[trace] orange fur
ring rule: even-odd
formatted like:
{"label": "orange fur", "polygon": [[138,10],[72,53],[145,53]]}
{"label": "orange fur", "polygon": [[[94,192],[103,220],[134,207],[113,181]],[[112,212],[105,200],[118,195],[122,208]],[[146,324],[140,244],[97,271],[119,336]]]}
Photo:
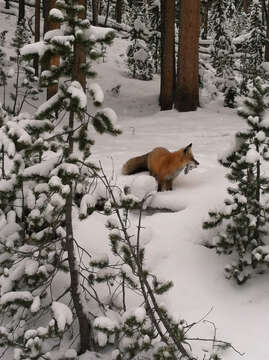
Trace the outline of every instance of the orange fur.
{"label": "orange fur", "polygon": [[172,152],[162,147],[158,147],[154,149],[149,153],[144,155],[133,158],[127,161],[124,165],[122,171],[123,175],[128,175],[136,173],[142,171],[149,170],[150,174],[155,177],[158,183],[158,191],[168,190],[172,190],[172,184],[173,180],[189,163],[192,167],[196,167],[200,164],[194,159],[191,148],[192,143],[185,148],[179,149],[178,151]]}

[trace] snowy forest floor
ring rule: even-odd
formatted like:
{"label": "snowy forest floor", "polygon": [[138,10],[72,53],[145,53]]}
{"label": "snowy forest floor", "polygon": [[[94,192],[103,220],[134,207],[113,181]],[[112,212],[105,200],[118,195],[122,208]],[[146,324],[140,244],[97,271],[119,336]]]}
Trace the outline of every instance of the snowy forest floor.
{"label": "snowy forest floor", "polygon": [[[251,279],[247,284],[240,286],[224,278],[224,266],[229,261],[227,257],[217,255],[214,250],[210,250],[201,244],[212,235],[202,229],[202,222],[207,216],[208,210],[223,205],[223,199],[227,196],[226,189],[228,182],[225,177],[226,170],[217,162],[218,155],[223,153],[232,141],[235,132],[245,126],[244,121],[232,110],[223,107],[223,100],[219,98],[195,112],[181,113],[174,111],[160,112],[158,107],[159,77],[149,82],[129,79],[126,74],[126,69],[119,55],[124,54],[125,41],[117,40],[109,51],[105,63],[97,66],[98,81],[106,91],[105,105],[111,106],[118,114],[123,134],[115,138],[106,135],[97,137],[93,152],[93,159],[100,161],[108,176],[115,172],[118,184],[129,184],[142,175],[123,176],[119,173],[124,162],[131,157],[146,153],[157,146],[163,146],[172,151],[192,143],[194,155],[201,165],[186,175],[181,175],[174,181],[174,191],[156,194],[156,202],[168,207],[181,210],[173,213],[157,213],[143,218],[143,225],[150,233],[146,251],[147,263],[150,269],[164,279],[173,281],[174,286],[164,300],[170,312],[191,323],[197,321],[211,310],[206,319],[216,325],[218,339],[230,342],[239,350],[244,353],[244,360],[267,359],[268,351],[266,344],[269,317],[267,309],[269,303],[268,274]],[[100,215],[96,214],[76,226],[76,233],[80,243],[92,252],[100,252],[109,251],[108,241],[104,233],[104,218]],[[212,325],[201,322],[195,331],[195,336],[203,338],[214,338],[214,330]],[[233,351],[225,351],[224,359],[232,360],[242,357]],[[114,98],[108,90],[121,83],[120,95]],[[211,348],[211,344],[204,343],[201,348],[206,350]],[[194,353],[202,345],[193,342]]]}
{"label": "snowy forest floor", "polygon": [[[225,169],[217,162],[218,155],[224,151],[232,140],[235,131],[244,127],[244,121],[232,110],[224,108],[221,97],[194,112],[180,113],[173,111],[160,112],[158,107],[159,77],[155,76],[153,81],[146,82],[128,78],[124,58],[127,40],[117,39],[107,53],[104,63],[100,62],[95,68],[98,74],[97,81],[102,87],[105,93],[104,106],[112,107],[118,115],[123,134],[117,137],[105,135],[96,136],[96,143],[92,149],[92,160],[100,161],[107,176],[114,174],[116,183],[122,185],[131,183],[140,176],[145,180],[145,174],[129,176],[121,176],[122,164],[131,157],[149,152],[156,146],[163,146],[172,151],[192,143],[194,155],[201,165],[186,175],[182,174],[175,180],[173,192],[155,194],[156,202],[180,211],[146,214],[143,218],[143,227],[147,229],[146,262],[150,270],[159,275],[161,279],[172,280],[175,286],[163,297],[163,301],[172,314],[185,319],[188,323],[197,322],[209,312],[206,320],[214,323],[217,330],[217,339],[231,342],[240,352],[245,353],[243,360],[268,360],[269,299],[268,274],[258,275],[241,286],[225,279],[223,269],[226,263],[230,261],[227,257],[218,255],[213,251],[201,245],[211,234],[202,230],[202,223],[210,209],[221,206],[226,195]],[[110,252],[104,216],[95,213],[86,220],[75,223],[75,236],[80,245],[93,254]],[[195,329],[191,336],[214,339],[214,329],[210,323],[201,321]],[[199,359],[203,359],[203,352],[211,349],[212,343],[192,341],[193,353],[201,352]],[[224,360],[236,360],[242,357],[231,349],[223,353]],[[12,21],[7,20],[6,15],[0,14],[0,31],[8,28]],[[121,84],[119,96],[114,96],[110,89]],[[136,225],[137,217],[135,213],[132,217],[132,222]]]}

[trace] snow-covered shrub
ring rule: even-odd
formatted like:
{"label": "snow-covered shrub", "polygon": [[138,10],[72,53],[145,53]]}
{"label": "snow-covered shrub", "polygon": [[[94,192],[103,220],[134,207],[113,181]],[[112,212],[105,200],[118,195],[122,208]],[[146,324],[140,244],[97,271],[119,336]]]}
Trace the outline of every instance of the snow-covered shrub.
{"label": "snow-covered shrub", "polygon": [[236,133],[234,144],[219,160],[221,164],[229,169],[227,177],[232,183],[227,190],[230,196],[225,200],[225,204],[222,209],[209,211],[209,219],[202,224],[205,229],[221,227],[209,244],[213,245],[218,253],[234,254],[234,261],[224,269],[228,278],[233,277],[240,284],[244,283],[251,275],[255,268],[262,268],[264,264],[268,265],[268,248],[267,242],[269,214],[269,199],[267,194],[269,190],[269,178],[264,170],[264,162],[269,160],[269,145],[268,141],[269,133],[268,111],[269,105],[269,86],[262,83],[261,79],[257,78],[253,86],[249,84],[248,94],[238,111],[239,115],[246,119],[247,128]]}

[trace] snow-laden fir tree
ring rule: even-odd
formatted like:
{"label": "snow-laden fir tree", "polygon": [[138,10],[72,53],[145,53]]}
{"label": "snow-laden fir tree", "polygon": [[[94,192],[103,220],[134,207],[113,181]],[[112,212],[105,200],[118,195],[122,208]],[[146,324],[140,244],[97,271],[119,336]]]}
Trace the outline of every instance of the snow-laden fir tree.
{"label": "snow-laden fir tree", "polygon": [[[114,350],[111,358],[120,360],[143,359],[154,359],[158,360],[169,359],[175,360],[183,356],[188,360],[196,358],[184,347],[188,340],[186,336],[188,325],[184,320],[174,319],[164,305],[159,303],[159,296],[166,293],[173,285],[171,281],[160,280],[157,276],[148,270],[145,261],[146,230],[142,225],[142,210],[149,202],[150,194],[145,191],[135,196],[128,187],[123,192],[119,188],[111,187],[106,176],[102,176],[102,180],[107,190],[110,206],[111,216],[107,219],[107,224],[113,257],[116,264],[112,265],[108,255],[91,259],[91,264],[95,269],[94,275],[91,277],[92,281],[111,283],[109,301],[107,301],[106,313],[95,319],[94,326],[97,342],[102,347],[114,345]],[[135,292],[139,304],[136,308],[128,309],[128,299],[127,294],[130,290]],[[129,214],[132,209],[140,210],[137,224],[131,224]],[[114,315],[117,307],[117,316]]]}
{"label": "snow-laden fir tree", "polygon": [[161,7],[160,0],[153,0],[149,2],[148,15],[149,13],[149,23],[151,31],[150,32],[149,42],[149,46],[152,56],[154,63],[154,73],[160,73],[161,43],[161,28],[160,30],[161,22]]}
{"label": "snow-laden fir tree", "polygon": [[[100,56],[96,48],[96,43],[100,41],[110,43],[114,34],[108,29],[99,31],[84,18],[85,8],[79,0],[57,0],[56,7],[50,11],[50,19],[61,24],[61,28],[47,32],[43,40],[38,43],[27,45],[21,49],[21,55],[30,57],[39,54],[41,60],[45,61],[52,55],[59,55],[61,59],[59,67],[54,67],[42,72],[41,77],[44,85],[58,83],[58,90],[55,95],[39,107],[34,117],[22,114],[13,118],[2,117],[0,140],[2,149],[2,171],[3,177],[0,183],[0,207],[1,211],[0,238],[1,295],[0,299],[1,313],[4,318],[1,322],[1,342],[3,346],[16,348],[16,359],[33,358],[49,358],[50,349],[56,349],[67,328],[74,322],[79,331],[80,346],[76,347],[81,353],[93,347],[93,339],[91,322],[84,307],[85,299],[80,286],[80,270],[75,253],[75,241],[73,235],[73,206],[77,207],[79,212],[87,212],[88,207],[94,206],[92,199],[88,193],[90,186],[88,168],[96,168],[89,162],[90,148],[93,143],[92,136],[92,126],[101,133],[119,134],[114,111],[108,108],[102,108],[91,114],[87,113],[87,96],[80,82],[82,73],[89,77],[93,77],[92,62]],[[87,86],[95,105],[100,107],[103,101],[103,92],[98,84],[92,83]],[[55,283],[55,278],[60,270],[69,270],[70,288],[67,280],[67,292],[60,280]],[[70,308],[61,299],[69,294],[72,299]],[[42,321],[44,327],[36,327],[39,323],[37,319]],[[52,290],[55,285],[58,289],[56,296]],[[7,157],[10,157],[9,166],[5,167]]]}
{"label": "snow-laden fir tree", "polygon": [[261,74],[261,65],[264,60],[264,47],[266,40],[266,33],[262,18],[262,6],[261,1],[257,0],[253,0],[250,6],[249,13],[250,20],[249,21],[249,31],[250,35],[247,41],[247,65],[250,79],[254,79]]}
{"label": "snow-laden fir tree", "polygon": [[[4,85],[3,106],[11,115],[18,115],[27,101],[37,100],[38,88],[38,80],[35,76],[33,67],[25,63],[20,54],[20,49],[31,41],[32,35],[28,26],[25,20],[22,20],[17,24],[14,36],[12,39],[11,44],[15,52],[15,56],[11,56],[8,63],[3,64],[4,66],[2,70],[4,74],[0,77],[4,78],[4,84],[11,86],[7,87]],[[8,93],[6,92],[12,85],[13,90]],[[13,85],[11,83],[13,79]]]}
{"label": "snow-laden fir tree", "polygon": [[264,48],[266,40],[266,32],[265,27],[263,23],[262,16],[262,6],[260,0],[254,0],[251,4],[249,10],[247,22],[245,23],[245,27],[247,31],[245,38],[241,45],[240,51],[242,55],[240,60],[241,68],[242,80],[240,86],[240,90],[242,94],[246,94],[246,87],[249,80],[253,80],[258,76],[263,77],[263,70],[261,66],[264,60]]}
{"label": "snow-laden fir tree", "polygon": [[227,13],[230,9],[226,0],[222,1],[215,1],[212,8],[211,24],[213,31],[213,43],[211,51],[211,56],[212,64],[216,71],[217,83],[220,90],[224,92],[224,106],[234,107],[236,94],[237,94],[237,85],[234,74],[234,58],[235,48],[232,42],[232,39],[230,31],[227,26]]}
{"label": "snow-laden fir tree", "polygon": [[150,32],[147,25],[148,21],[148,13],[147,4],[142,4],[137,8],[133,7],[134,11],[134,20],[132,25],[132,29],[130,33],[130,37],[131,43],[128,47],[126,52],[127,58],[127,63],[129,75],[130,77],[143,80],[152,80],[154,71],[154,64],[152,56],[148,42],[150,38]]}
{"label": "snow-laden fir tree", "polygon": [[202,224],[205,229],[215,228],[219,229],[211,244],[215,247],[218,253],[233,254],[234,261],[224,269],[228,278],[233,277],[240,284],[244,283],[251,275],[253,269],[261,267],[265,264],[269,264],[268,247],[266,245],[268,234],[269,208],[269,199],[267,194],[269,189],[269,179],[265,171],[265,162],[269,160],[269,119],[268,115],[269,99],[269,86],[263,83],[260,78],[256,78],[253,84],[248,85],[248,94],[243,104],[238,110],[239,115],[245,118],[247,127],[243,130],[236,133],[235,138],[235,143],[219,160],[221,164],[229,169],[227,177],[232,183],[227,190],[230,196],[225,201],[224,207],[219,210],[213,210],[209,212],[209,219]]}

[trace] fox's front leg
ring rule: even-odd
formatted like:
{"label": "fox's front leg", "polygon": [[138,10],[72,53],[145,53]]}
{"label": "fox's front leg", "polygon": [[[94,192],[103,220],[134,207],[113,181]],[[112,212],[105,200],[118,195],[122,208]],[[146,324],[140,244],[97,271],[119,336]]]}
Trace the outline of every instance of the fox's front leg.
{"label": "fox's front leg", "polygon": [[172,179],[168,180],[166,180],[164,184],[165,186],[164,185],[164,190],[171,191],[172,191]]}

